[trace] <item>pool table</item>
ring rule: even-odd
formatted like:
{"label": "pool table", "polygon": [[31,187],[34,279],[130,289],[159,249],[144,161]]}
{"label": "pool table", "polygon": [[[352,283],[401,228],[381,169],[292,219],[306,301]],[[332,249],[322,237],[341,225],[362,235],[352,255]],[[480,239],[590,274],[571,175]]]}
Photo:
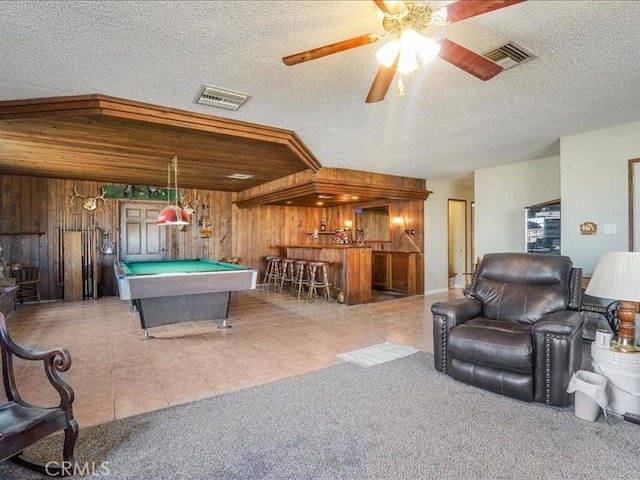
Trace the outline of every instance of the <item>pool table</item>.
{"label": "pool table", "polygon": [[212,319],[223,319],[221,327],[229,328],[227,321],[230,295],[231,291],[255,289],[257,281],[257,270],[240,265],[204,259],[184,259],[182,260],[136,261],[122,261],[114,263],[119,295],[122,300],[129,300],[137,307],[145,337],[148,337],[148,328],[185,321]]}

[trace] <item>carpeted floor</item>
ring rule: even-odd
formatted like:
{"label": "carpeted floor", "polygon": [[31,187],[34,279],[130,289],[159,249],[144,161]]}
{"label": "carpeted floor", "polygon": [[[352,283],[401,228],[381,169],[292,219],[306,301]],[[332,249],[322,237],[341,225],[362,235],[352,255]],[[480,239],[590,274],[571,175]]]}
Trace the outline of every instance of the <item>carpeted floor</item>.
{"label": "carpeted floor", "polygon": [[[75,456],[82,466],[95,467],[95,473],[109,479],[462,479],[608,479],[637,478],[640,471],[640,426],[614,419],[608,421],[601,417],[593,423],[576,418],[572,409],[520,402],[465,385],[435,371],[429,354],[418,353],[368,368],[346,363],[297,377],[81,430]],[[0,465],[0,478],[14,480],[40,478],[6,461]],[[47,439],[33,452],[39,456],[58,455],[59,438]]]}

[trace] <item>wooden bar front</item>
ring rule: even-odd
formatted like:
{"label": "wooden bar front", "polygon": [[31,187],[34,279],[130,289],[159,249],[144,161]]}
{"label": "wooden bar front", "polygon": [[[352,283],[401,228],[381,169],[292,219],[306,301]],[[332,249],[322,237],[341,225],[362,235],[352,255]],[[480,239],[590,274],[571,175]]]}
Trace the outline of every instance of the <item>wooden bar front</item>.
{"label": "wooden bar front", "polygon": [[283,246],[287,258],[294,258],[304,260],[320,261],[329,262],[328,272],[333,288],[342,290],[344,294],[344,304],[349,305],[371,303],[371,248],[342,245],[309,246]]}

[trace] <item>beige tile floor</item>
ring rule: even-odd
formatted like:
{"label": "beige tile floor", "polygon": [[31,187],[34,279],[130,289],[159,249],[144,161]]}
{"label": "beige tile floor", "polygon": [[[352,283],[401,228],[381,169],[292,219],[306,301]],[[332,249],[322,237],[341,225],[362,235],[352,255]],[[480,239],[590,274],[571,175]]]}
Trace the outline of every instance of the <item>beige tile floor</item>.
{"label": "beige tile floor", "polygon": [[[309,303],[289,295],[259,290],[232,293],[229,314],[230,329],[218,329],[218,323],[211,321],[186,322],[150,329],[153,339],[144,341],[137,313],[131,311],[128,303],[114,297],[78,302],[60,302],[20,307],[8,320],[10,334],[16,343],[38,349],[66,347],[72,356],[72,368],[62,376],[75,390],[74,414],[82,428],[125,417],[225,393],[321,369],[341,362],[337,354],[388,341],[412,346],[428,352],[432,352],[432,328],[430,306],[437,301],[460,295],[459,290],[436,295],[399,298],[365,305],[346,306],[321,300]],[[16,362],[16,374],[19,388],[25,399],[37,404],[53,405],[58,397],[45,379],[40,362]]]}

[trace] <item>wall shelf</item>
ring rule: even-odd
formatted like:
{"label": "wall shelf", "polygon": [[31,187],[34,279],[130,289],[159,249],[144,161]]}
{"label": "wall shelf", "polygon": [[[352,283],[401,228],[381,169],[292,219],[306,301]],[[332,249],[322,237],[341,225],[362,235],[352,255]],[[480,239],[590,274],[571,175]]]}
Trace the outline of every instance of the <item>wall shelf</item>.
{"label": "wall shelf", "polygon": [[0,236],[11,236],[30,235],[44,235],[47,233],[45,232],[0,232]]}

